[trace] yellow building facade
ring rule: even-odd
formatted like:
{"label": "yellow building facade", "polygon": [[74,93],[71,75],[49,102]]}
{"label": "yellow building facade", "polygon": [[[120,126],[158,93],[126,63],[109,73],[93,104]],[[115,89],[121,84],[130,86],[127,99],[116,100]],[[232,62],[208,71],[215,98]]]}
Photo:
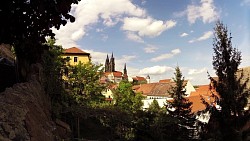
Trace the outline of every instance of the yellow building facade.
{"label": "yellow building facade", "polygon": [[65,49],[63,52],[62,57],[65,58],[69,58],[69,64],[73,66],[76,65],[81,62],[82,63],[86,64],[86,63],[90,62],[91,59],[90,54],[90,53],[85,52],[76,47],[70,47],[72,48]]}

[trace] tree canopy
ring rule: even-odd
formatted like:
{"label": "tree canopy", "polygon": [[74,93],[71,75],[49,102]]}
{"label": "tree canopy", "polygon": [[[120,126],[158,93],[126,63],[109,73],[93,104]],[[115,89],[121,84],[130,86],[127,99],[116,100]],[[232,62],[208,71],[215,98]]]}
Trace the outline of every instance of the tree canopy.
{"label": "tree canopy", "polygon": [[89,102],[94,101],[104,100],[104,97],[101,92],[103,91],[105,87],[104,85],[100,83],[100,79],[103,73],[103,68],[101,68],[101,65],[97,65],[90,62],[85,64],[84,64],[80,62],[78,65],[74,66],[70,66],[68,72],[69,72],[66,77],[66,80],[69,85],[70,93],[72,95],[73,95],[77,103],[82,104]]}
{"label": "tree canopy", "polygon": [[245,119],[249,119],[248,115],[244,108],[247,104],[247,99],[249,96],[249,91],[246,87],[247,80],[243,82],[241,79],[243,78],[243,73],[238,73],[241,74],[237,76],[237,72],[239,72],[238,68],[241,62],[241,52],[236,49],[232,47],[232,41],[231,33],[229,34],[226,26],[222,22],[218,21],[214,29],[214,33],[213,48],[214,52],[213,59],[213,67],[218,78],[219,79],[210,78],[215,89],[219,96],[216,98],[218,99],[217,104],[222,108],[218,109],[214,108],[212,112],[211,118],[214,118],[215,121],[219,123],[220,127],[219,130],[222,135],[222,140],[236,140],[235,135],[236,131],[239,131],[246,121]]}
{"label": "tree canopy", "polygon": [[190,101],[184,97],[187,95],[186,92],[184,82],[184,78],[182,75],[180,68],[177,66],[175,69],[175,74],[174,72],[175,77],[173,79],[175,83],[171,88],[169,91],[170,94],[173,99],[173,100],[168,102],[169,104],[168,109],[167,109],[170,115],[177,119],[178,119],[178,124],[173,126],[172,128],[175,130],[175,134],[174,136],[178,137],[179,140],[184,140],[192,139],[192,135],[194,131],[193,132],[194,126],[194,121],[195,121],[193,113],[191,111],[192,102],[188,102]]}
{"label": "tree canopy", "polygon": [[15,50],[17,66],[18,70],[18,75],[19,81],[27,81],[30,69],[30,64],[39,62],[42,60],[41,55],[45,49],[48,49],[48,45],[42,43],[46,43],[46,37],[54,38],[55,35],[52,31],[52,27],[59,29],[61,25],[66,25],[67,21],[74,22],[75,18],[69,13],[71,8],[71,4],[77,4],[79,0],[37,0],[2,0],[0,3],[0,19],[2,19],[0,30],[0,44],[2,43],[9,44],[13,46]]}
{"label": "tree canopy", "polygon": [[33,0],[2,0],[0,3],[0,17],[3,21],[1,22],[0,33],[0,43],[15,44],[24,40],[31,39],[37,39],[34,41],[43,43],[46,41],[45,38],[47,36],[54,37],[54,33],[52,33],[52,27],[59,29],[61,25],[65,25],[67,23],[67,19],[74,23],[75,18],[69,14],[71,8],[71,4],[77,4],[79,0],[41,0],[37,1]]}
{"label": "tree canopy", "polygon": [[115,106],[116,106],[126,111],[131,112],[135,112],[142,109],[143,104],[142,102],[143,96],[141,94],[137,93],[134,92],[132,88],[132,84],[126,81],[121,81],[119,84],[118,88],[114,91],[114,98]]}
{"label": "tree canopy", "polygon": [[185,117],[186,116],[192,116],[191,109],[192,102],[190,102],[184,97],[187,96],[184,83],[184,77],[183,77],[179,67],[177,66],[175,69],[175,74],[174,72],[175,77],[173,79],[175,83],[171,88],[169,92],[171,96],[173,99],[174,100],[169,102],[171,108],[174,108],[174,111],[170,110],[168,110],[170,114],[177,116],[181,116]]}

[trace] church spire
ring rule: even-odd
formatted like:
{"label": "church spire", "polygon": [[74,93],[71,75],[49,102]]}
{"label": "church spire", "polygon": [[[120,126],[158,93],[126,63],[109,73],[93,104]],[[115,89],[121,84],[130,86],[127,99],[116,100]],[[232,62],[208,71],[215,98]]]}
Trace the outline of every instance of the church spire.
{"label": "church spire", "polygon": [[113,57],[113,53],[112,51],[112,55],[110,59],[110,69],[109,67],[110,71],[111,72],[115,72],[115,58]]}
{"label": "church spire", "polygon": [[105,64],[105,72],[109,72],[110,68],[109,67],[109,62],[110,64],[109,60],[108,53],[107,56]]}
{"label": "church spire", "polygon": [[115,57],[113,57],[113,52],[112,51],[111,59]]}
{"label": "church spire", "polygon": [[123,78],[124,80],[128,80],[127,70],[126,65],[126,64],[125,62],[123,74]]}
{"label": "church spire", "polygon": [[126,64],[125,62],[124,69],[124,74],[127,74]]}

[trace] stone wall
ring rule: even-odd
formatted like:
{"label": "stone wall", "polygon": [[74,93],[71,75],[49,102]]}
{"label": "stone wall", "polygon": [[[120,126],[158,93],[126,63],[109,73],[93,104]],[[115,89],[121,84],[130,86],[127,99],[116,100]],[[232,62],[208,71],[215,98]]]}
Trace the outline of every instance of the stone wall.
{"label": "stone wall", "polygon": [[11,140],[15,141],[48,141],[59,140],[60,133],[58,133],[58,128],[61,133],[65,135],[70,129],[66,129],[67,123],[62,129],[62,126],[58,124],[59,122],[53,122],[51,118],[51,110],[49,97],[45,93],[41,84],[39,80],[39,76],[35,75],[31,76],[29,82],[16,84],[12,88],[7,88],[4,92],[0,93],[0,141],[7,141]]}

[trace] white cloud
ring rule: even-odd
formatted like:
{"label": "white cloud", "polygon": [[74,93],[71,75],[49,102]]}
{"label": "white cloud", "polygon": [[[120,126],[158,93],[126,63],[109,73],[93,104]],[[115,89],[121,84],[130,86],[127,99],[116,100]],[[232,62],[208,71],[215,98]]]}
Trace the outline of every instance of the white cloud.
{"label": "white cloud", "polygon": [[134,55],[123,55],[122,58],[118,59],[117,62],[121,62],[124,63],[129,62],[137,57]]}
{"label": "white cloud", "polygon": [[146,0],[142,0],[141,4],[144,5],[146,4]]}
{"label": "white cloud", "polygon": [[60,26],[60,30],[53,29],[53,31],[56,35],[57,43],[63,45],[64,48],[68,48],[73,46],[77,46],[76,41],[80,39],[84,36],[86,36],[87,31],[89,26],[97,23],[98,22],[102,21],[104,25],[108,26],[112,26],[116,24],[117,22],[122,21],[122,16],[127,15],[127,16],[144,17],[146,16],[146,11],[143,9],[135,5],[129,0],[111,0],[107,1],[99,0],[82,0],[84,1],[80,1],[77,5],[72,5],[72,8],[71,13],[76,19],[74,23],[69,23],[64,26]]}
{"label": "white cloud", "polygon": [[187,18],[189,22],[189,23],[193,24],[198,19],[202,19],[203,23],[210,23],[217,20],[219,17],[219,13],[218,13],[216,8],[213,2],[213,0],[201,0],[199,5],[191,4],[193,5],[188,5],[186,10],[187,14]]}
{"label": "white cloud", "polygon": [[139,36],[136,34],[132,32],[127,32],[126,34],[128,39],[129,39],[136,42],[143,43],[144,43],[143,39]]}
{"label": "white cloud", "polygon": [[[87,52],[91,54],[91,59],[93,63],[97,64],[101,64],[105,65],[105,61],[108,54],[109,57],[111,57],[111,54],[109,53],[104,52],[100,52],[92,50],[85,50],[83,51]],[[125,63],[129,63],[130,62],[137,57],[133,55],[124,55],[120,58],[117,58],[114,53],[115,62],[115,66],[117,71],[123,71],[124,65]],[[136,70],[134,69],[130,67],[131,70]],[[137,72],[138,74],[138,69]],[[128,65],[127,67],[129,67]]]}
{"label": "white cloud", "polygon": [[179,49],[175,49],[170,52],[172,53],[169,53],[163,54],[157,57],[151,59],[152,62],[155,62],[167,59],[171,58],[180,53],[181,53],[181,50]]}
{"label": "white cloud", "polygon": [[179,49],[175,49],[170,52],[175,55],[181,53],[181,50]]}
{"label": "white cloud", "polygon": [[103,41],[107,41],[109,37],[109,36],[105,34],[101,34],[102,40]]}
{"label": "white cloud", "polygon": [[209,32],[205,32],[202,36],[197,39],[199,41],[205,40],[210,38],[211,36],[212,38],[213,32],[211,31],[207,31]]}
{"label": "white cloud", "polygon": [[190,35],[187,33],[183,33],[179,36],[182,37],[184,37]]}
{"label": "white cloud", "polygon": [[99,52],[92,50],[83,50],[86,52],[90,53],[92,62],[95,63],[100,64],[104,64],[108,53],[104,52]]}
{"label": "white cloud", "polygon": [[97,27],[96,32],[103,32],[103,29],[98,28]]}
{"label": "white cloud", "polygon": [[141,69],[139,72],[139,74],[144,75],[149,75],[147,74],[152,75],[160,75],[165,73],[169,71],[173,71],[174,69],[172,67],[166,66],[152,66],[154,67],[149,67]]}
{"label": "white cloud", "polygon": [[190,40],[189,43],[193,43],[194,42],[206,40],[212,37],[213,36],[213,32],[212,31],[208,31],[206,32],[200,37],[199,38]]}
{"label": "white cloud", "polygon": [[241,2],[241,6],[250,6],[250,0],[244,0]]}
{"label": "white cloud", "polygon": [[203,73],[207,71],[207,68],[204,68],[200,69],[189,69],[188,74],[190,75],[194,75]]}
{"label": "white cloud", "polygon": [[[127,64],[128,63],[135,59],[137,57],[134,55],[122,55],[122,57],[121,58],[117,58],[114,53],[115,62],[115,66],[116,68],[115,69],[119,71],[122,71],[122,73],[124,68],[125,62]],[[127,67],[129,67],[128,64]]]}
{"label": "white cloud", "polygon": [[164,23],[164,21],[152,19],[151,17],[144,18],[134,17],[127,17],[125,18],[124,19],[124,23],[122,27],[122,30],[133,32],[139,35],[139,36],[143,36],[154,37],[158,36],[164,31],[174,27],[176,24],[176,22],[172,20],[166,21]]}
{"label": "white cloud", "polygon": [[154,53],[158,48],[152,45],[146,45],[148,46],[144,48],[145,53]]}

